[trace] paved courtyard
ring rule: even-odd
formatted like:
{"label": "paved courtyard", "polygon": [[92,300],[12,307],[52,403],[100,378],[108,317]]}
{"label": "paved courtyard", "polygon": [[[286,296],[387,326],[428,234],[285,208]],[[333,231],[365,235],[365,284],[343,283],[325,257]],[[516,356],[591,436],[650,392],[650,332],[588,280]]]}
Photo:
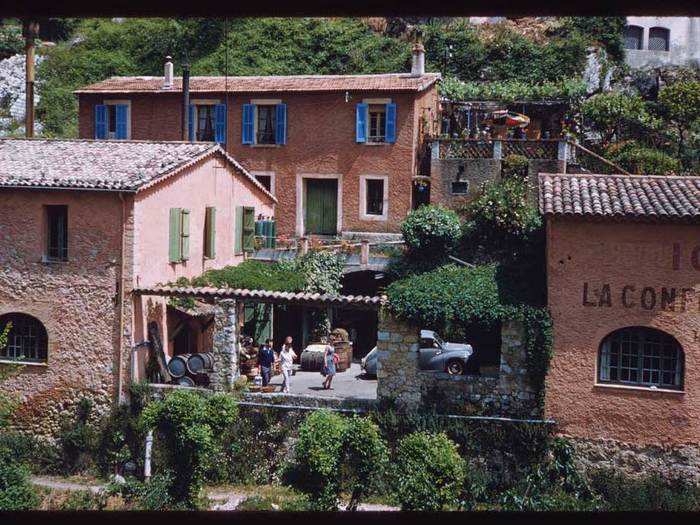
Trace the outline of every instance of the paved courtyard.
{"label": "paved courtyard", "polygon": [[[314,372],[306,371],[298,371],[292,376],[290,394],[310,395],[317,397],[336,397],[370,399],[376,399],[377,383],[376,378],[367,378],[362,371],[359,363],[353,363],[348,370],[336,374],[332,384],[332,390],[324,390],[321,385],[324,377],[318,371]],[[276,392],[280,392],[283,379],[281,374],[271,378],[271,385],[277,386]]]}

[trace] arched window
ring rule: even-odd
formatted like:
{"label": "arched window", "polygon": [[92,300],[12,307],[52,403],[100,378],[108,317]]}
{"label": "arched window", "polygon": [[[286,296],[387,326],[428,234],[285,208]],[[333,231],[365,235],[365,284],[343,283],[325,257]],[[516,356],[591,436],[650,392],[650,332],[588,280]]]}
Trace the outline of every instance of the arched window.
{"label": "arched window", "polygon": [[47,333],[42,323],[32,316],[20,313],[11,313],[0,316],[0,331],[4,329],[8,322],[11,323],[11,327],[5,348],[0,348],[0,359],[22,361],[43,362],[47,362],[47,352],[48,340]]}
{"label": "arched window", "polygon": [[625,27],[623,35],[623,44],[625,49],[629,49],[638,50],[642,49],[643,33],[643,29],[642,27],[630,25]]}
{"label": "arched window", "polygon": [[658,27],[654,27],[649,29],[648,50],[669,51],[670,34],[670,30],[665,28]]}
{"label": "arched window", "polygon": [[654,386],[673,389],[681,389],[683,381],[684,353],[680,345],[674,337],[662,331],[645,327],[627,327],[611,333],[601,343],[599,354],[599,370],[598,379],[600,383],[613,383],[643,386]]}

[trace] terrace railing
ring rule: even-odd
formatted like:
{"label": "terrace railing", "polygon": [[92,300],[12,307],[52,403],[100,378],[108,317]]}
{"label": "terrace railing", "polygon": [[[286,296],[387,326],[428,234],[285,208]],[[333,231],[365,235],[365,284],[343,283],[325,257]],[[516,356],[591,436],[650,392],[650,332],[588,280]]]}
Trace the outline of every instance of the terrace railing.
{"label": "terrace railing", "polygon": [[570,141],[568,151],[567,162],[571,164],[575,164],[581,167],[584,172],[600,174],[623,174],[630,175],[630,173],[621,167],[583,146],[577,143]]}
{"label": "terrace railing", "polygon": [[509,155],[521,155],[529,159],[557,160],[560,155],[561,145],[565,140],[549,139],[534,140],[520,139],[492,139],[488,140],[474,139],[434,139],[439,151],[433,153],[444,159],[501,159]]}
{"label": "terrace railing", "polygon": [[538,159],[555,160],[558,158],[559,146],[559,140],[552,140],[548,139],[538,140],[526,140],[512,139],[512,140],[502,140],[502,153],[504,157],[511,155],[520,155],[530,159]]}

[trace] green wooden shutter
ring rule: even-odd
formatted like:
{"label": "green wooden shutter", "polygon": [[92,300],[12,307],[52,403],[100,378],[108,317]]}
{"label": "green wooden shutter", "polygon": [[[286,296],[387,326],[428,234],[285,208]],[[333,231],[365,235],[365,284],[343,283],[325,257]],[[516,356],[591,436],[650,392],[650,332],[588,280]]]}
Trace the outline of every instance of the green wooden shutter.
{"label": "green wooden shutter", "polygon": [[189,259],[189,235],[190,213],[189,209],[181,209],[181,259],[185,261]]}
{"label": "green wooden shutter", "polygon": [[254,251],[255,247],[255,211],[253,207],[243,207],[243,237],[242,242],[244,251],[249,252]]}
{"label": "green wooden shutter", "polygon": [[180,223],[181,209],[179,208],[171,208],[169,211],[169,261],[172,263],[176,263],[181,261],[181,249],[180,240],[181,234]]}
{"label": "green wooden shutter", "polygon": [[216,258],[215,249],[216,227],[215,221],[216,217],[216,207],[207,207],[205,217],[205,240],[204,238],[205,245],[204,256],[210,258]]}
{"label": "green wooden shutter", "polygon": [[242,241],[243,235],[243,215],[244,215],[242,206],[236,206],[236,213],[234,225],[234,254],[239,255],[243,253],[243,245]]}

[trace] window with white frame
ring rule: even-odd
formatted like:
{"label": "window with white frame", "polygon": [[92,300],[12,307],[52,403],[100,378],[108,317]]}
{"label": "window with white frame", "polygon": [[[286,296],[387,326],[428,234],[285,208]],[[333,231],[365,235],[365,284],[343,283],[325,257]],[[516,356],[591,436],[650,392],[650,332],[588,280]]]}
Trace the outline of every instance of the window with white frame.
{"label": "window with white frame", "polygon": [[645,327],[627,327],[609,334],[602,342],[599,354],[599,370],[598,379],[600,383],[609,383],[636,386],[652,386],[671,389],[682,389],[684,357],[680,344],[670,335],[659,330]]}
{"label": "window with white frame", "polygon": [[265,105],[260,104],[256,106],[256,144],[275,144],[276,116],[276,105],[265,104]]}
{"label": "window with white frame", "polygon": [[360,194],[360,213],[362,219],[369,220],[386,220],[388,213],[388,182],[386,177],[370,176],[361,176]]}
{"label": "window with white frame", "polygon": [[369,119],[368,126],[368,142],[385,142],[386,116],[386,106],[382,104],[370,104],[368,108],[368,115]]}
{"label": "window with white frame", "polygon": [[259,183],[272,194],[274,195],[274,172],[252,172],[253,175]]}
{"label": "window with white frame", "polygon": [[196,117],[197,121],[196,126],[196,141],[205,141],[210,142],[215,140],[215,106],[210,104],[198,104],[196,107]]}

